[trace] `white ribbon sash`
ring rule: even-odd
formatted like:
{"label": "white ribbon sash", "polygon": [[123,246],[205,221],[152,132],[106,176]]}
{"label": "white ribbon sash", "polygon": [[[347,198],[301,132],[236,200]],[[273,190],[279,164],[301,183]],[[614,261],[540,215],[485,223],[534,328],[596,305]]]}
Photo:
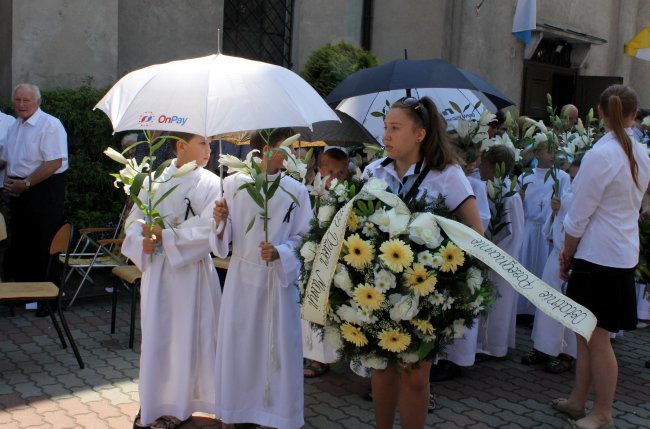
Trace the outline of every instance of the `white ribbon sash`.
{"label": "white ribbon sash", "polygon": [[[516,291],[520,293],[544,313],[566,327],[582,336],[588,341],[596,325],[596,318],[589,310],[554,289],[528,271],[517,261],[497,246],[470,228],[458,222],[439,216],[434,216],[440,227],[459,248],[480,260],[505,279]],[[360,192],[336,213],[329,228],[319,244],[314,260],[312,270],[306,288],[301,318],[325,326],[327,312],[326,310],[329,291],[339,258],[344,239],[348,217],[355,201],[361,195],[373,195],[398,211],[408,213],[408,209],[400,198],[393,194],[367,185]]]}

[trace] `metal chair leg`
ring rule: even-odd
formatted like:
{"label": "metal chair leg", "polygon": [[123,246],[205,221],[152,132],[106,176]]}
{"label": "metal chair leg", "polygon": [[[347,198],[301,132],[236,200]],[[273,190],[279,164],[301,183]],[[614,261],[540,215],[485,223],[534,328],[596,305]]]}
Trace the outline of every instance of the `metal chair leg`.
{"label": "metal chair leg", "polygon": [[70,343],[78,363],[81,369],[85,369],[85,365],[80,354],[67,323],[63,312],[61,308],[60,301],[57,306],[57,310],[67,337]]}
{"label": "metal chair leg", "polygon": [[40,301],[40,304],[44,302],[46,306],[50,316],[52,323],[54,326],[56,330],[62,345],[63,350],[64,349],[68,348],[64,337],[60,327],[55,317],[55,315],[51,305],[49,301]]}

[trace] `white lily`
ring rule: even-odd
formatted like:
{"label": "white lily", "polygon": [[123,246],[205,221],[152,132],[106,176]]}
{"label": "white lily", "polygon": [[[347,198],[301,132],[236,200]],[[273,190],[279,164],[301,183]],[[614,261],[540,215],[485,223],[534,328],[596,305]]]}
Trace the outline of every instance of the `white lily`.
{"label": "white lily", "polygon": [[486,126],[495,119],[496,119],[496,115],[492,113],[488,110],[484,109],[478,121],[479,124],[482,125]]}
{"label": "white lily", "polygon": [[181,177],[194,170],[198,167],[196,161],[192,161],[182,165],[180,168],[178,168],[176,172],[172,174],[172,177],[176,178]]}
{"label": "white lily", "polygon": [[582,121],[579,117],[576,125],[576,129],[580,135],[585,134],[585,129]]}
{"label": "white lily", "polygon": [[649,115],[645,117],[642,122],[642,125],[650,127],[650,115]]}
{"label": "white lily", "polygon": [[328,191],[326,187],[327,181],[329,178],[329,176],[322,177],[321,173],[317,172],[311,185],[306,185],[310,195],[317,197],[322,198],[328,195]]}
{"label": "white lily", "polygon": [[405,320],[407,321],[412,319],[419,313],[419,300],[418,296],[409,294],[404,295],[396,294],[392,294],[389,298],[391,304],[393,304],[390,310],[390,315],[391,319],[398,322]]}
{"label": "white lily", "polygon": [[301,182],[304,183],[307,174],[308,168],[307,164],[296,158],[290,153],[284,161],[283,160],[283,165],[289,175],[293,176],[295,178],[299,177]]}
{"label": "white lily", "polygon": [[129,160],[126,158],[119,152],[109,147],[104,152],[105,156],[106,155],[113,160],[117,162],[125,165],[129,163]]}
{"label": "white lily", "polygon": [[240,172],[246,174],[250,174],[250,164],[240,160],[240,159],[232,155],[225,154],[221,154],[218,161],[220,165],[227,167],[227,173]]}

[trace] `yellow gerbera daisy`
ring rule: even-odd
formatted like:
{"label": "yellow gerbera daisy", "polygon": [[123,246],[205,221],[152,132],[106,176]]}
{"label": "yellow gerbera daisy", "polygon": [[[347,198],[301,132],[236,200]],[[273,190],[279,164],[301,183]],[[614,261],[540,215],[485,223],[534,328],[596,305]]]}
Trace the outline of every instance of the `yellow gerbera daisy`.
{"label": "yellow gerbera daisy", "polygon": [[371,244],[361,239],[361,238],[357,233],[349,236],[345,243],[346,244],[348,253],[344,256],[344,260],[351,266],[357,269],[361,269],[372,262],[374,255],[374,250]]}
{"label": "yellow gerbera daisy", "polygon": [[380,341],[379,344],[382,348],[390,352],[399,353],[407,349],[411,342],[411,338],[409,334],[402,332],[398,330],[391,330],[387,331],[382,331],[378,337]]}
{"label": "yellow gerbera daisy", "polygon": [[366,345],[368,341],[366,337],[359,329],[348,323],[344,323],[341,327],[341,333],[343,338],[347,341],[353,344],[358,347],[362,347]]}
{"label": "yellow gerbera daisy", "polygon": [[451,272],[455,273],[458,267],[464,264],[465,260],[463,251],[451,242],[449,242],[446,246],[442,247],[438,254],[442,257],[442,264],[440,270],[444,272]]}
{"label": "yellow gerbera daisy", "polygon": [[424,334],[430,335],[434,333],[434,328],[432,324],[428,321],[419,319],[413,319],[409,322],[416,327],[418,331]]}
{"label": "yellow gerbera daisy", "polygon": [[378,310],[381,306],[385,299],[384,295],[372,286],[366,283],[359,286],[354,290],[353,295],[354,299],[359,306],[364,307],[370,310]]}
{"label": "yellow gerbera daisy", "polygon": [[381,245],[380,250],[383,253],[379,256],[390,270],[397,273],[401,272],[413,262],[414,255],[410,247],[401,240],[397,239],[393,239],[385,242]]}
{"label": "yellow gerbera daisy", "polygon": [[422,297],[426,296],[435,290],[435,287],[437,283],[437,279],[435,275],[429,273],[423,264],[415,263],[412,267],[408,268],[405,273],[405,277],[409,288],[413,291],[415,295]]}
{"label": "yellow gerbera daisy", "polygon": [[355,212],[351,210],[348,220],[347,224],[348,230],[353,232],[357,230],[359,227],[359,219]]}

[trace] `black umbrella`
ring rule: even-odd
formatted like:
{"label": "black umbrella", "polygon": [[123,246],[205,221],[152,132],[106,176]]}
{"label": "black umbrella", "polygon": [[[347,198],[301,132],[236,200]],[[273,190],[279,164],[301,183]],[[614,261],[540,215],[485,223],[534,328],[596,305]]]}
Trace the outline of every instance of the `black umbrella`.
{"label": "black umbrella", "polygon": [[347,77],[326,97],[326,101],[331,104],[351,97],[392,90],[418,88],[450,88],[467,89],[482,92],[498,109],[515,104],[491,85],[472,73],[467,72],[439,59],[431,60],[396,60],[380,66],[361,70]]}
{"label": "black umbrella", "polygon": [[364,143],[379,144],[376,140],[364,126],[348,114],[341,111],[334,110],[341,122],[335,121],[324,121],[313,123],[313,131],[306,127],[300,127],[294,128],[295,132],[301,134],[300,140],[312,142],[317,141],[324,141],[333,146],[351,146],[357,144]]}

